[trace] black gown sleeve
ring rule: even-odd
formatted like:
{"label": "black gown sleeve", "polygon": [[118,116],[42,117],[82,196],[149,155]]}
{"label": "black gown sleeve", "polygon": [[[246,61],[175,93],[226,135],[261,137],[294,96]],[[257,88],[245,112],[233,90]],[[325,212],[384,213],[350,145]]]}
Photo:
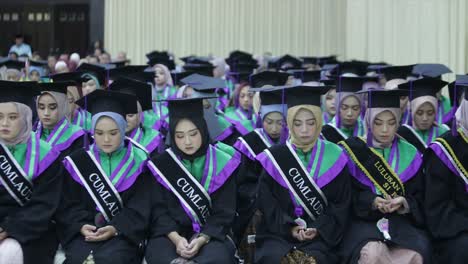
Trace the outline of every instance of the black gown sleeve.
{"label": "black gown sleeve", "polygon": [[50,165],[37,179],[33,181],[33,192],[30,201],[23,207],[8,215],[0,225],[1,227],[5,229],[9,236],[17,240],[21,243],[25,243],[32,240],[37,239],[49,228],[51,220],[58,206],[62,191],[62,182],[64,169],[58,159]]}
{"label": "black gown sleeve", "polygon": [[351,189],[349,181],[350,177],[346,168],[346,166],[336,178],[323,188],[323,191],[328,201],[328,205],[322,214],[312,223],[311,227],[316,228],[321,238],[331,247],[336,246],[340,241],[347,226],[350,213],[351,199]]}
{"label": "black gown sleeve", "polygon": [[76,236],[80,235],[81,227],[86,224],[94,225],[94,216],[88,208],[86,203],[82,200],[82,192],[84,187],[74,181],[70,175],[66,173],[64,181],[64,190],[67,190],[63,194],[56,216],[61,243],[67,243]]}
{"label": "black gown sleeve", "polygon": [[143,172],[138,177],[134,184],[127,190],[121,194],[124,205],[123,209],[107,224],[114,226],[120,235],[126,238],[137,245],[145,239],[147,232],[150,215],[150,191],[147,186],[151,186],[152,177],[147,172]]}
{"label": "black gown sleeve", "polygon": [[169,199],[173,199],[173,195],[154,179],[152,185],[154,187],[151,193],[151,206],[150,237],[153,238],[168,235],[169,233],[174,231],[180,233],[181,231],[178,227],[176,222],[170,215],[168,206],[171,204],[178,204],[174,201],[169,201]]}
{"label": "black gown sleeve", "polygon": [[[373,192],[369,187],[362,184],[353,177],[352,176],[353,198],[353,210],[355,215],[363,220],[372,221],[377,221],[385,215],[378,210],[372,208],[373,202],[378,195]],[[420,169],[415,176],[414,176],[404,184],[405,188],[405,198],[409,204],[410,211],[407,215],[412,221],[416,225],[420,226],[424,225],[424,216],[422,208],[422,201],[424,193],[423,190],[424,187],[422,170]]]}
{"label": "black gown sleeve", "polygon": [[236,211],[236,178],[238,177],[238,173],[243,169],[237,168],[236,170],[223,185],[223,186],[213,193],[211,195],[212,205],[212,209],[211,214],[208,218],[204,226],[202,227],[201,232],[208,235],[213,238],[223,241],[230,230],[233,223]]}
{"label": "black gown sleeve", "polygon": [[291,228],[296,225],[293,218],[285,211],[281,208],[280,203],[281,199],[274,190],[278,189],[278,185],[266,171],[263,171],[261,175],[259,186],[259,190],[258,194],[257,203],[258,209],[262,212],[263,216],[262,218],[265,223],[263,227],[268,232],[274,234],[284,238],[292,238],[291,232]]}
{"label": "black gown sleeve", "polygon": [[[442,239],[452,238],[463,232],[468,232],[468,213],[459,205],[455,199],[456,193],[465,193],[463,180],[451,172],[435,154],[431,151],[427,151],[425,155],[426,187],[424,204],[428,228],[431,233],[435,238]],[[461,183],[456,184],[457,180]]]}

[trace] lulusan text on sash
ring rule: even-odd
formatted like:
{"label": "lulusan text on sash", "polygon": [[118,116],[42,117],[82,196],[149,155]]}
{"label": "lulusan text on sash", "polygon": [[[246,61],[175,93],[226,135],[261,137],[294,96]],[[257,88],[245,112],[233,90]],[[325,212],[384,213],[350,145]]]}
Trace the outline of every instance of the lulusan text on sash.
{"label": "lulusan text on sash", "polygon": [[287,185],[289,190],[311,219],[315,221],[323,212],[328,203],[327,199],[321,190],[310,176],[289,142],[287,142],[285,146],[265,150],[266,153]]}
{"label": "lulusan text on sash", "polygon": [[[343,146],[353,161],[359,168],[371,181],[381,193],[393,197],[400,196],[404,196],[405,192],[405,189],[403,184],[399,177],[385,159],[385,158],[373,149],[368,147],[366,143],[362,138],[354,137],[347,140],[339,142],[339,145]],[[390,156],[393,157],[398,152],[396,139],[393,143]]]}
{"label": "lulusan text on sash", "polygon": [[189,216],[195,222],[193,226],[194,227],[194,231],[199,232],[200,226],[204,226],[211,211],[211,198],[207,192],[194,176],[190,174],[190,173],[179,160],[170,148],[165,150],[170,155],[160,155],[158,161],[158,166],[156,167],[152,161],[148,162],[148,166],[155,171],[183,205],[184,209],[188,210]]}
{"label": "lulusan text on sash", "polygon": [[[68,156],[65,158],[79,178],[101,213],[108,222],[121,211],[123,207],[123,203],[120,195],[90,150],[87,150],[85,155],[79,155],[75,157]],[[128,163],[127,159],[123,159],[117,168],[122,167],[121,165]],[[129,159],[133,159],[133,156],[127,158]],[[131,151],[130,146],[127,151]],[[78,153],[82,154],[82,152]]]}
{"label": "lulusan text on sash", "polygon": [[[4,144],[0,144],[0,182],[11,196],[20,206],[24,206],[30,199],[32,195],[33,189],[33,185],[29,178],[25,175],[27,175],[8,149]],[[35,162],[30,162],[31,164]]]}

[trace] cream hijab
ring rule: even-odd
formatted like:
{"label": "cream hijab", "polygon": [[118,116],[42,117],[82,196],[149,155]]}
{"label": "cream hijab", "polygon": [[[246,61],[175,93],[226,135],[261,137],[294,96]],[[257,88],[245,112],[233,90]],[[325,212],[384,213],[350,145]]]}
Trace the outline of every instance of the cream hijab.
{"label": "cream hijab", "polygon": [[[322,128],[323,123],[322,122],[322,112],[319,106],[311,105],[298,105],[288,109],[287,114],[287,125],[288,125],[291,143],[304,152],[310,151],[315,145],[320,135]],[[316,120],[316,131],[311,142],[306,144],[301,144],[299,140],[297,140],[297,135],[295,135],[293,129],[294,119],[300,110],[304,110],[308,111],[312,113]]]}
{"label": "cream hijab", "polygon": [[21,128],[18,135],[14,139],[10,140],[6,140],[0,139],[0,143],[1,143],[9,147],[12,146],[16,146],[14,145],[26,143],[29,139],[31,135],[32,127],[32,111],[30,107],[26,105],[20,103],[14,102],[10,102],[15,105],[19,115],[20,122]]}

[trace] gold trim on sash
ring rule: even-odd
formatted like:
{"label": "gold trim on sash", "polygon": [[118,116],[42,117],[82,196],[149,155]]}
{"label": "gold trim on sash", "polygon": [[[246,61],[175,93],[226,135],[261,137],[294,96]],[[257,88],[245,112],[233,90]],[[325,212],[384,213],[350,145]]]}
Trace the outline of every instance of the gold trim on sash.
{"label": "gold trim on sash", "polygon": [[[395,197],[399,194],[394,193],[390,195],[385,189],[385,188],[380,185],[370,173],[362,164],[355,155],[349,146],[345,141],[340,141],[339,144],[344,147],[350,156],[353,161],[361,170],[372,182],[376,187],[382,194],[392,196],[390,197]],[[403,196],[405,194],[405,190],[404,186],[399,177],[387,162],[382,155],[373,149],[368,147],[371,152],[379,157],[379,161],[383,166],[387,168],[391,175],[396,181],[400,187]],[[393,185],[388,182],[387,178],[383,177],[391,187]],[[358,138],[362,141],[365,142],[362,138]],[[373,165],[376,166],[377,162]]]}
{"label": "gold trim on sash", "polygon": [[454,162],[464,175],[467,179],[468,177],[468,172],[466,169],[455,154],[448,142],[441,138],[437,138],[435,141],[440,142],[443,146],[449,153]]}

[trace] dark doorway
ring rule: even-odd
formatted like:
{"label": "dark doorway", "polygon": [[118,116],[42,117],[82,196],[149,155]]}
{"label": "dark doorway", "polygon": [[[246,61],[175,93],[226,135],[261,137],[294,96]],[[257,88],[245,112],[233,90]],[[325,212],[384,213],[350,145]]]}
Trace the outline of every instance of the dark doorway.
{"label": "dark doorway", "polygon": [[[31,45],[33,52],[37,51],[44,60],[49,53],[67,53],[78,52],[81,56],[85,55],[91,42],[90,31],[90,25],[93,24],[93,34],[103,32],[103,24],[98,21],[90,20],[90,14],[99,14],[104,12],[103,7],[102,0],[57,0],[53,1],[37,0],[32,2],[27,0],[17,0],[14,2],[0,0],[1,5],[0,10],[0,33],[2,37],[0,40],[0,56],[6,56],[11,46],[14,42],[14,36],[21,32],[25,37],[25,42]],[[90,8],[98,9],[100,10],[91,10]],[[97,36],[92,36],[93,40]],[[103,39],[99,35],[99,39]]]}

